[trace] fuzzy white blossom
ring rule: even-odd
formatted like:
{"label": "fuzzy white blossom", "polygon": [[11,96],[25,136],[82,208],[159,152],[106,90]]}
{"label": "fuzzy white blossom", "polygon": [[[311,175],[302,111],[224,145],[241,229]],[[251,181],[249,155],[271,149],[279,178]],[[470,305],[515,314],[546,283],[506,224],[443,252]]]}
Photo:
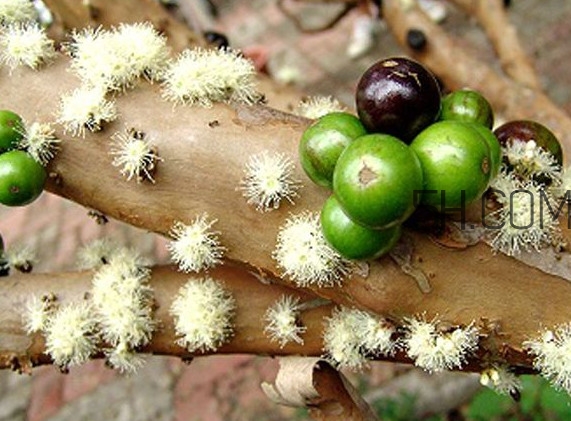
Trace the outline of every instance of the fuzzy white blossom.
{"label": "fuzzy white blossom", "polygon": [[522,383],[519,377],[517,376],[506,367],[501,365],[494,365],[481,372],[480,379],[481,384],[494,390],[498,393],[503,395],[507,395],[512,397],[519,396],[522,387]]}
{"label": "fuzzy white blossom", "polygon": [[51,317],[56,309],[55,302],[55,297],[51,295],[46,295],[39,298],[35,295],[31,295],[25,303],[23,316],[24,328],[27,334],[45,331],[48,325],[49,318]]}
{"label": "fuzzy white blossom", "polygon": [[56,365],[64,369],[84,363],[96,352],[99,339],[97,333],[97,324],[93,314],[93,310],[90,304],[86,302],[72,303],[59,308],[50,318],[46,330],[45,328],[46,351]]}
{"label": "fuzzy white blossom", "polygon": [[202,270],[210,268],[220,263],[225,250],[221,245],[219,239],[219,232],[212,230],[212,227],[217,220],[209,220],[208,214],[204,213],[197,217],[188,225],[181,222],[176,222],[171,229],[170,234],[173,239],[167,246],[168,250],[170,251],[172,260],[177,263],[181,271],[186,272],[198,272]]}
{"label": "fuzzy white blossom", "polygon": [[71,93],[62,95],[59,112],[58,122],[63,125],[66,132],[70,132],[74,136],[85,136],[86,129],[92,132],[100,131],[105,123],[112,122],[118,117],[115,102],[106,99],[105,91],[100,88],[89,88],[83,87],[75,90]]}
{"label": "fuzzy white blossom", "polygon": [[556,216],[558,205],[550,192],[533,181],[523,181],[517,178],[513,174],[501,171],[492,185],[496,199],[502,207],[488,216],[486,225],[492,237],[491,245],[494,250],[502,252],[508,255],[514,255],[523,251],[538,250],[557,241],[560,236],[560,228]]}
{"label": "fuzzy white blossom", "polygon": [[437,321],[428,322],[428,321],[412,318],[407,320],[407,331],[403,341],[407,355],[414,361],[416,365],[429,372],[437,372],[461,367],[466,362],[466,358],[477,349],[479,338],[478,329],[472,325],[465,327],[458,327],[444,332],[440,332],[437,327]]}
{"label": "fuzzy white blossom", "polygon": [[280,299],[267,309],[264,318],[265,324],[264,332],[269,336],[272,341],[277,341],[282,349],[288,343],[293,341],[303,345],[303,340],[300,335],[306,331],[306,327],[301,325],[299,320],[300,314],[300,298],[289,295],[282,295]]}
{"label": "fuzzy white blossom", "polygon": [[283,154],[278,153],[270,154],[268,151],[251,156],[246,164],[245,175],[240,184],[240,187],[243,192],[243,196],[247,198],[247,203],[255,206],[257,211],[270,211],[278,208],[284,199],[293,204],[293,199],[298,196],[298,191],[301,186],[299,181],[294,176],[295,166],[291,160]]}
{"label": "fuzzy white blossom", "polygon": [[552,154],[540,146],[533,140],[526,142],[517,140],[508,143],[503,149],[503,155],[507,160],[513,172],[518,176],[525,180],[529,180],[538,176],[546,176],[553,180],[558,180],[561,175],[561,168],[556,159]]}
{"label": "fuzzy white blossom", "polygon": [[331,96],[310,96],[300,101],[294,111],[295,114],[311,119],[316,119],[332,112],[343,112],[347,110],[337,99]]}
{"label": "fuzzy white blossom", "polygon": [[299,286],[316,285],[322,287],[330,287],[340,283],[351,270],[351,262],[344,258],[328,244],[323,235],[318,213],[303,212],[289,217],[280,228],[277,237],[277,243],[272,255],[283,275],[288,277]]}
{"label": "fuzzy white blossom", "polygon": [[524,342],[524,346],[530,354],[534,356],[533,364],[534,368],[556,388],[571,393],[571,323],[567,323],[556,327],[554,330],[546,330],[538,337]]}
{"label": "fuzzy white blossom", "polygon": [[211,107],[214,102],[222,102],[235,101],[250,104],[256,101],[260,96],[256,89],[256,83],[255,79],[256,71],[253,62],[245,57],[238,51],[230,49],[205,49],[198,47],[197,48],[184,50],[168,68],[165,73],[163,85],[163,97],[169,101],[189,105],[199,105],[205,107]]}
{"label": "fuzzy white blossom", "polygon": [[94,240],[87,244],[80,247],[76,253],[77,265],[78,269],[96,269],[104,264],[108,264],[112,255],[119,249],[119,245],[113,240],[109,238],[103,238],[101,239]]}
{"label": "fuzzy white blossom", "polygon": [[122,24],[117,28],[109,30],[88,28],[72,34],[72,40],[67,48],[72,56],[71,67],[86,85],[107,91],[124,89],[133,86],[139,77],[145,77],[150,80],[156,80],[160,78],[168,60],[169,50],[166,43],[166,39],[155,30],[150,22],[144,23]]}
{"label": "fuzzy white blossom", "polygon": [[172,315],[174,319],[176,334],[179,338],[177,343],[186,348],[189,352],[202,351],[215,351],[233,335],[232,321],[235,313],[236,305],[234,297],[224,287],[220,282],[208,277],[202,278],[192,278],[184,285],[180,289],[170,309]]}
{"label": "fuzzy white blossom", "polygon": [[37,257],[36,250],[32,246],[25,244],[17,244],[5,250],[3,256],[9,267],[25,273],[31,272],[34,266],[37,262]]}
{"label": "fuzzy white blossom", "polygon": [[35,160],[42,165],[45,166],[54,158],[59,147],[61,140],[55,135],[55,131],[50,123],[34,122],[30,124],[25,124],[25,129],[22,138],[19,143],[19,148],[24,149]]}
{"label": "fuzzy white blossom", "polygon": [[55,56],[54,42],[47,35],[44,29],[34,24],[12,25],[6,28],[0,29],[0,62],[8,66],[12,70],[19,66],[26,66],[36,70],[43,64],[52,60]]}
{"label": "fuzzy white blossom", "polygon": [[385,320],[361,310],[343,307],[335,309],[330,317],[326,319],[323,335],[325,358],[334,365],[341,368],[346,367],[354,370],[359,369],[366,365],[369,357],[375,355],[391,355],[395,349],[395,342],[392,337],[396,329]]}
{"label": "fuzzy white blossom", "polygon": [[138,131],[132,130],[115,133],[112,137],[114,142],[111,147],[110,153],[114,158],[112,164],[120,169],[120,173],[129,181],[134,177],[139,182],[146,179],[154,183],[152,175],[155,169],[157,161],[159,160],[155,149],[149,140],[145,138],[145,135]]}
{"label": "fuzzy white blossom", "polygon": [[135,374],[145,363],[145,358],[140,354],[132,350],[130,346],[122,342],[117,345],[116,347],[105,352],[106,358],[106,362],[113,368],[118,370],[119,372],[127,374]]}
{"label": "fuzzy white blossom", "polygon": [[37,12],[33,4],[30,0],[2,0],[0,3],[0,24],[9,25],[7,24],[28,23],[37,20],[38,16]]}

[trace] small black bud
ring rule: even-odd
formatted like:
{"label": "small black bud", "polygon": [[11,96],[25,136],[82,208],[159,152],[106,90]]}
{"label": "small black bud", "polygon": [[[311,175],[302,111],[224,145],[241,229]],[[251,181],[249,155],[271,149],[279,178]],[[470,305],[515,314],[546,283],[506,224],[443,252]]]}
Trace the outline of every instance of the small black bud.
{"label": "small black bud", "polygon": [[417,51],[421,50],[425,47],[427,43],[427,39],[425,35],[421,30],[417,29],[410,29],[407,33],[406,39],[409,47]]}
{"label": "small black bud", "polygon": [[208,44],[209,44],[218,48],[225,48],[229,47],[229,43],[228,39],[225,35],[218,32],[212,31],[204,31],[203,34],[204,38]]}

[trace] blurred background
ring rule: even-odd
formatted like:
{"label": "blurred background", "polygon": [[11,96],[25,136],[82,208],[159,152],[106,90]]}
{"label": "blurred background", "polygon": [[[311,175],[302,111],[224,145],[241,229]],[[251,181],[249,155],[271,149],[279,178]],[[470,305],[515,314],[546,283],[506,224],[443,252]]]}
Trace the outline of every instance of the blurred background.
{"label": "blurred background", "polygon": [[[260,382],[274,380],[278,362],[270,358],[238,355],[197,358],[189,366],[177,359],[152,357],[138,375],[128,377],[120,376],[97,361],[73,369],[65,376],[52,367],[37,367],[30,376],[0,370],[0,421],[186,420],[191,421],[308,420],[306,410],[280,407],[269,401],[259,388]],[[225,35],[231,46],[241,49],[256,62],[258,69],[279,84],[280,100],[269,97],[269,105],[293,111],[304,95],[332,96],[352,110],[355,86],[361,73],[375,61],[390,55],[403,54],[380,18],[373,13],[366,15],[357,8],[346,9],[344,3],[284,0],[180,0],[168,2],[169,10],[197,31],[215,31]],[[482,387],[476,374],[449,374],[429,376],[411,367],[378,362],[363,373],[346,374],[378,411],[382,420],[544,420],[571,419],[568,395],[555,392],[538,377],[524,377],[524,391],[519,402]],[[44,192],[40,199],[30,206],[12,209],[0,206],[0,230],[7,247],[31,246],[38,253],[36,271],[70,270],[74,268],[75,252],[78,247],[96,238],[111,236],[126,246],[136,246],[138,250],[158,263],[168,261],[164,239],[114,221],[102,225],[85,209]],[[563,0],[513,0],[509,6],[509,16],[519,32],[523,46],[532,58],[548,95],[567,112],[571,112],[571,41],[571,2]],[[423,6],[432,9],[444,28],[482,60],[492,61],[495,53],[474,21],[443,0],[425,0]]]}

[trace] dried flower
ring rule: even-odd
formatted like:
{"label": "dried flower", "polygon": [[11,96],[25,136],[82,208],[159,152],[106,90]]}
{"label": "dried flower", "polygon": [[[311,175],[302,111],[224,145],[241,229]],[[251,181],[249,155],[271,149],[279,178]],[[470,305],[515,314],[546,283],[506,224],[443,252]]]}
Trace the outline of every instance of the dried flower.
{"label": "dried flower", "polygon": [[49,320],[45,333],[46,341],[46,351],[50,356],[55,364],[63,369],[86,362],[92,354],[96,351],[98,341],[96,320],[93,316],[92,307],[86,302],[79,303],[71,303],[58,309]]}
{"label": "dried flower", "polygon": [[22,138],[19,143],[19,147],[26,150],[29,155],[35,160],[42,165],[45,166],[55,157],[56,152],[59,148],[59,143],[62,141],[56,137],[55,132],[50,123],[44,123],[34,122],[30,124],[25,124],[25,129]]}
{"label": "dried flower", "polygon": [[316,119],[332,112],[343,112],[347,110],[337,99],[330,96],[312,96],[304,99],[298,104],[294,112],[296,114],[311,119]]}
{"label": "dried flower", "polygon": [[54,42],[47,35],[44,29],[34,24],[11,25],[0,31],[0,62],[5,64],[12,70],[19,66],[27,66],[33,69],[37,69],[41,65],[53,59],[55,55]]}
{"label": "dried flower", "polygon": [[180,337],[177,342],[190,352],[201,351],[215,351],[233,335],[232,320],[235,312],[236,304],[232,295],[226,290],[220,282],[208,277],[202,278],[191,278],[179,291],[177,296],[173,302],[170,311],[174,318],[176,335]]}
{"label": "dried flower", "polygon": [[293,341],[303,345],[303,340],[300,335],[306,331],[306,327],[301,325],[299,321],[300,311],[300,298],[289,295],[282,295],[280,299],[267,309],[264,318],[266,325],[263,331],[270,337],[270,341],[277,341],[282,349],[287,343]]}
{"label": "dried flower", "polygon": [[255,65],[236,50],[228,49],[209,50],[200,48],[184,50],[166,71],[163,86],[163,97],[169,101],[189,105],[199,105],[205,107],[211,107],[214,102],[222,102],[235,101],[250,104],[256,101],[260,96],[255,87]]}
{"label": "dried flower", "polygon": [[246,165],[245,175],[240,184],[243,194],[247,199],[248,204],[255,205],[257,211],[268,211],[276,209],[280,206],[281,201],[284,199],[293,204],[293,198],[297,197],[300,186],[300,182],[294,178],[294,173],[295,167],[292,161],[283,154],[275,153],[271,156],[267,151],[260,154],[251,156]]}
{"label": "dried flower", "polygon": [[63,95],[61,100],[59,114],[58,122],[63,125],[66,132],[71,132],[73,136],[85,136],[86,129],[92,132],[100,131],[105,123],[113,121],[117,118],[117,110],[114,102],[110,101],[105,98],[105,91],[99,88],[87,88],[83,87],[75,90],[70,94]]}
{"label": "dried flower", "polygon": [[304,287],[311,284],[323,287],[329,287],[338,284],[350,272],[351,262],[345,259],[328,244],[323,236],[318,213],[303,212],[303,213],[291,216],[280,228],[277,238],[277,244],[272,256],[277,262],[278,267],[282,270],[283,275],[288,277],[299,286]]}
{"label": "dried flower", "polygon": [[431,322],[412,318],[407,320],[407,331],[403,341],[408,356],[415,361],[415,365],[420,367],[429,372],[437,372],[445,370],[450,370],[454,368],[461,368],[469,354],[475,351],[478,345],[479,337],[478,330],[473,324],[463,328],[459,327],[444,332],[440,332],[437,327],[438,322],[434,320]]}
{"label": "dried flower", "polygon": [[142,132],[131,129],[124,132],[117,132],[112,137],[114,143],[111,148],[110,154],[114,156],[112,164],[117,167],[120,167],[120,173],[130,181],[134,176],[139,183],[145,179],[147,179],[154,183],[152,175],[156,167],[156,163],[160,159],[157,155],[156,150]]}
{"label": "dried flower", "polygon": [[176,222],[171,229],[170,235],[174,238],[167,246],[171,254],[171,258],[179,265],[180,270],[187,272],[198,272],[202,270],[210,268],[220,263],[225,250],[220,244],[218,237],[220,233],[211,229],[216,220],[209,221],[208,213],[203,213],[192,221],[190,225],[183,224],[182,222]]}
{"label": "dried flower", "polygon": [[535,356],[533,363],[534,368],[556,388],[564,390],[571,394],[571,323],[567,323],[556,327],[555,330],[546,330],[537,338],[524,342],[524,346],[530,354]]}
{"label": "dried flower", "polygon": [[334,310],[331,317],[327,318],[323,335],[325,358],[338,367],[346,367],[352,369],[360,369],[366,364],[368,355],[391,355],[395,348],[395,342],[391,339],[395,331],[393,326],[385,320],[364,311],[342,307]]}

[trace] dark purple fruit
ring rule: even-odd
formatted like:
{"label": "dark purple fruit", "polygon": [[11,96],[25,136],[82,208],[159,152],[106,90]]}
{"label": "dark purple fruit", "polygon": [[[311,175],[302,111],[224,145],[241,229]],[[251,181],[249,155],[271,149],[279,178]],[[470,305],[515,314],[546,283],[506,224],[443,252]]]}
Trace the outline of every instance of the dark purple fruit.
{"label": "dark purple fruit", "polygon": [[435,120],[439,114],[441,105],[441,93],[437,82],[432,73],[419,63],[403,57],[384,59],[376,63],[363,74],[357,86],[356,99],[356,108],[362,123],[369,132],[390,134],[408,143],[421,131]]}
{"label": "dark purple fruit", "polygon": [[532,140],[539,146],[553,155],[559,165],[563,164],[563,153],[561,145],[556,136],[545,126],[537,122],[529,120],[515,120],[506,123],[495,129],[494,134],[502,146],[507,146],[517,141],[524,142],[528,142]]}

